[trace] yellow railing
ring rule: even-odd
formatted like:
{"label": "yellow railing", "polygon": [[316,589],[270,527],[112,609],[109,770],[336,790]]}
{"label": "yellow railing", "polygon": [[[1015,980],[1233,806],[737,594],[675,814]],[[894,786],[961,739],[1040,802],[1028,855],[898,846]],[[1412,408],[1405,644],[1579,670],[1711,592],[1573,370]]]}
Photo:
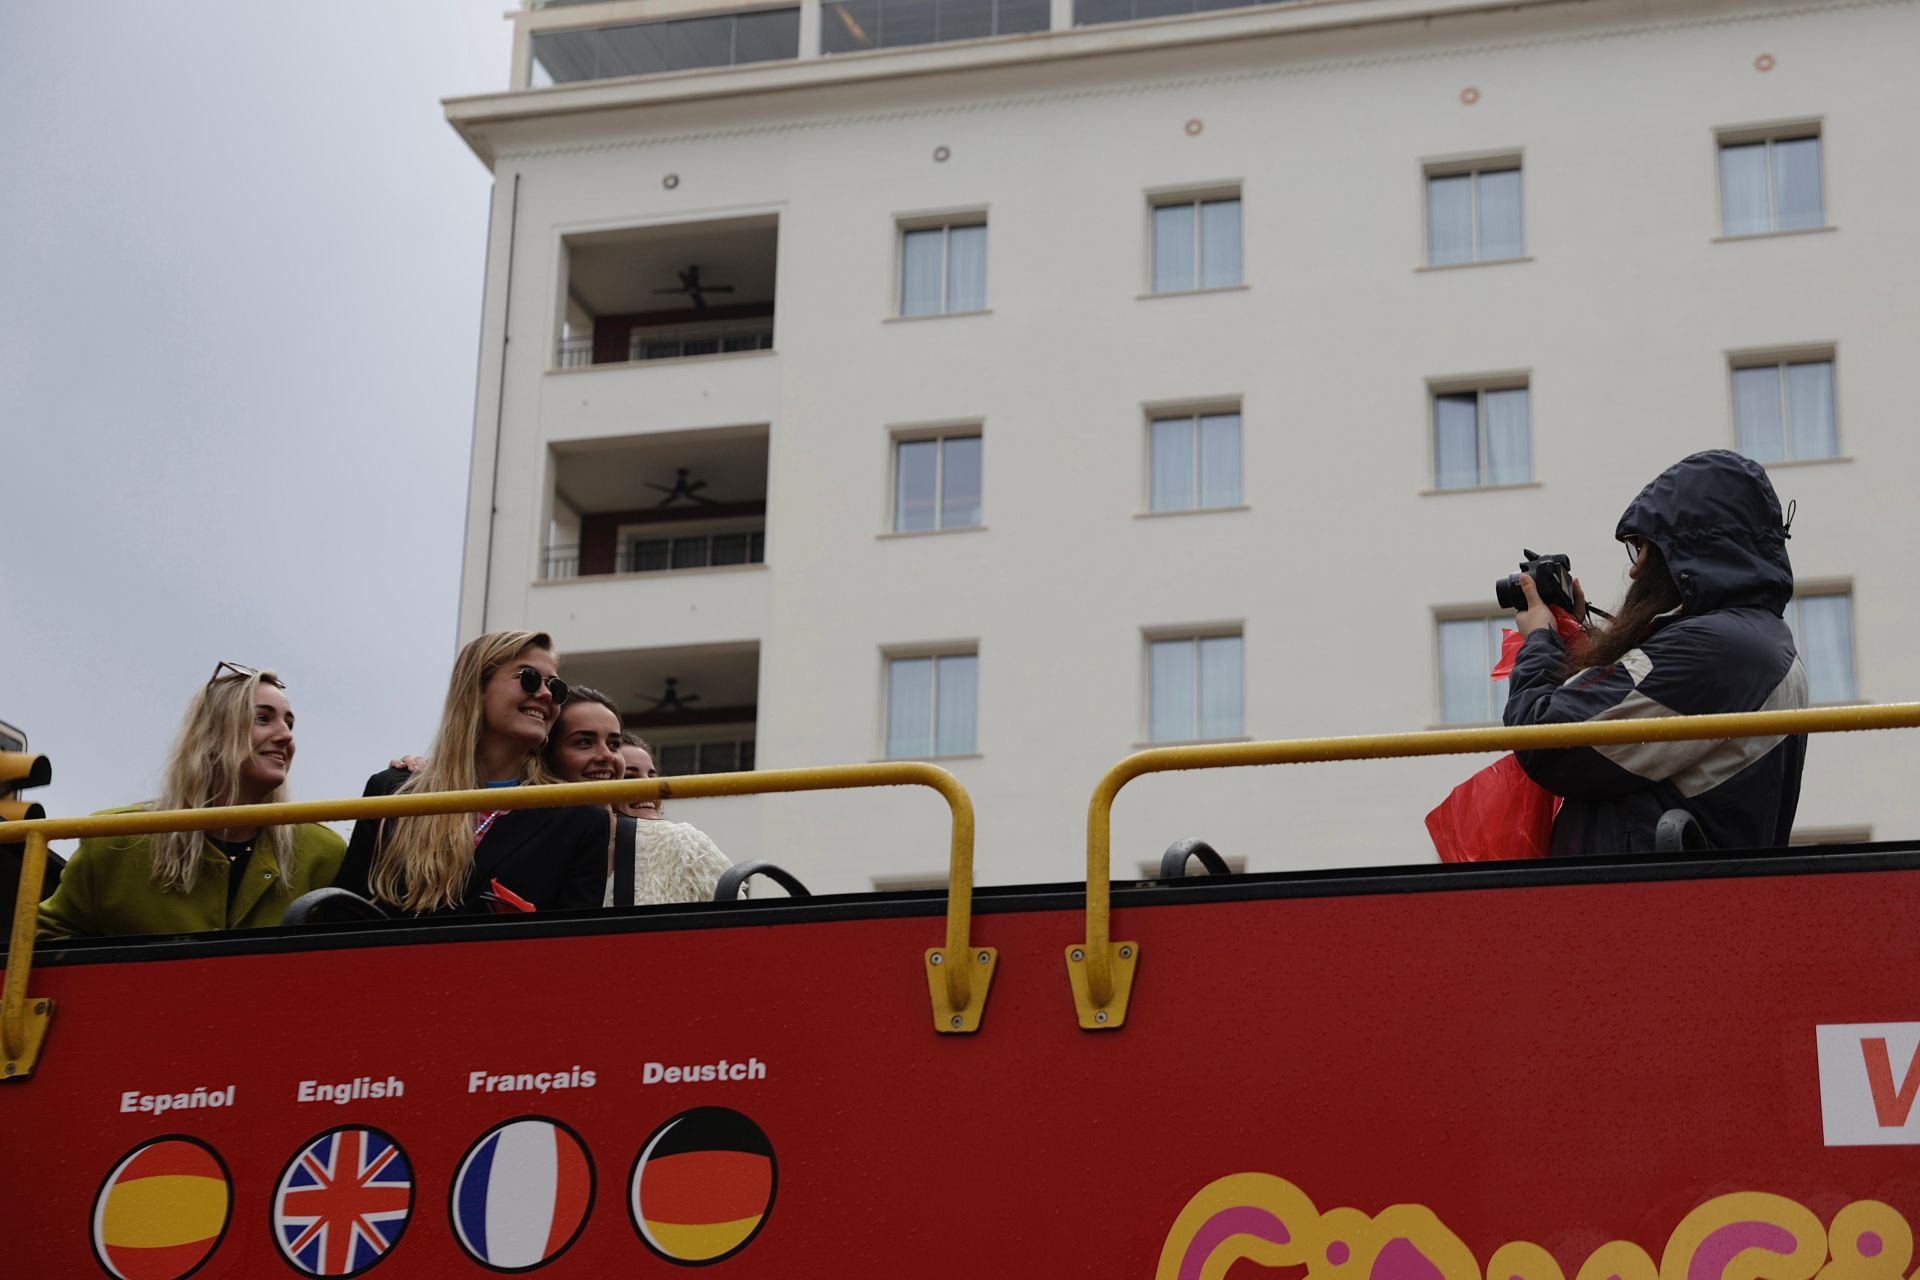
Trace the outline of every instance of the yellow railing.
{"label": "yellow railing", "polygon": [[482,810],[513,810],[634,801],[919,785],[939,792],[951,810],[950,869],[945,945],[923,953],[936,1029],[946,1034],[976,1031],[997,961],[996,949],[970,945],[975,817],[971,796],[948,771],[919,761],[879,763],[643,780],[615,781],[175,811],[154,811],[0,823],[0,843],[26,842],[0,1009],[0,1049],[4,1049],[4,1080],[29,1076],[52,1011],[52,1002],[28,996],[37,914],[49,840],[211,830],[322,821],[377,819]]}
{"label": "yellow railing", "polygon": [[1618,744],[1920,727],[1920,703],[1606,721],[1579,724],[1480,728],[1301,740],[1157,748],[1133,754],[1110,769],[1097,784],[1089,804],[1085,941],[1067,947],[1068,970],[1080,1023],[1086,1029],[1111,1030],[1123,1024],[1139,944],[1110,941],[1110,838],[1112,805],[1120,790],[1135,778],[1151,773],[1184,770],[1598,746]]}

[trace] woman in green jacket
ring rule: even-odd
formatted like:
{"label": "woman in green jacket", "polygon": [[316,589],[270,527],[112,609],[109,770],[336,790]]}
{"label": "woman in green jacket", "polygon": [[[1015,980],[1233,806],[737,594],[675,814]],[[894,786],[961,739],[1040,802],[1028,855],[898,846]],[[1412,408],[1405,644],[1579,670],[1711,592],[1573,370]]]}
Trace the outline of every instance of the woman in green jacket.
{"label": "woman in green jacket", "polygon": [[[343,838],[317,823],[292,826],[83,839],[62,875],[59,888],[39,908],[38,931],[41,938],[184,933],[278,925],[287,906],[302,893],[332,884],[345,850]],[[167,766],[160,798],[120,812],[285,802],[287,776],[294,756],[293,715],[282,680],[274,673],[222,662],[191,704]]]}

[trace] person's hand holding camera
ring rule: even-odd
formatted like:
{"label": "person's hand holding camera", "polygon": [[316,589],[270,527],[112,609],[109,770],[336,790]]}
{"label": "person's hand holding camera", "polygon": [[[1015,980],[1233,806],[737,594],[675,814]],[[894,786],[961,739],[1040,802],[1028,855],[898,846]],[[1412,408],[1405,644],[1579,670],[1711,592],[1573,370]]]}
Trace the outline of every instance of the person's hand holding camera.
{"label": "person's hand holding camera", "polygon": [[[1527,607],[1515,615],[1516,627],[1523,636],[1543,628],[1552,629],[1555,624],[1551,607],[1542,601],[1531,574],[1516,575],[1525,598]],[[1587,603],[1579,578],[1571,578],[1575,618],[1583,620],[1587,617]]]}

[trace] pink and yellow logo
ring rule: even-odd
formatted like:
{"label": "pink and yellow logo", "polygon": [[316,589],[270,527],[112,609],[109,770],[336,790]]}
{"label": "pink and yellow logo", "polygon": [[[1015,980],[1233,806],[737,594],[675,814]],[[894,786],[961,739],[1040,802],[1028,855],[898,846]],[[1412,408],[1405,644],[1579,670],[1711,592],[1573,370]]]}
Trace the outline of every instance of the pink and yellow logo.
{"label": "pink and yellow logo", "polygon": [[[1469,1248],[1426,1206],[1391,1205],[1373,1217],[1350,1207],[1320,1211],[1297,1186],[1265,1173],[1240,1173],[1218,1179],[1194,1195],[1176,1219],[1163,1245],[1155,1280],[1222,1280],[1241,1259],[1265,1266],[1304,1269],[1305,1280],[1568,1280],[1569,1274],[1543,1246],[1524,1241],[1510,1241],[1494,1251],[1483,1269]],[[1761,1191],[1716,1196],[1689,1212],[1668,1237],[1657,1258],[1638,1243],[1616,1240],[1599,1245],[1572,1273],[1573,1280],[1906,1280],[1913,1257],[1913,1231],[1900,1213],[1880,1201],[1858,1200],[1838,1210],[1829,1225],[1796,1201]]]}
{"label": "pink and yellow logo", "polygon": [[109,1174],[96,1196],[92,1219],[92,1241],[99,1264],[117,1280],[182,1280],[199,1269],[218,1247],[231,1218],[232,1196],[228,1171],[212,1148],[195,1139],[177,1135],[155,1139],[131,1151]]}

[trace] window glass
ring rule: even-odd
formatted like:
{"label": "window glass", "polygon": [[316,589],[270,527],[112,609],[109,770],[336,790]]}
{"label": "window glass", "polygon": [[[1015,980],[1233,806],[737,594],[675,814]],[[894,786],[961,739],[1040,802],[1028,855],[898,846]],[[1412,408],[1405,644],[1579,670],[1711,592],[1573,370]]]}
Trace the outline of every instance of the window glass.
{"label": "window glass", "polygon": [[1489,680],[1489,674],[1500,658],[1501,632],[1507,628],[1504,619],[1443,620],[1439,625],[1442,721],[1446,723],[1481,723],[1501,721],[1506,698],[1507,682]]}
{"label": "window glass", "polygon": [[1795,597],[1786,613],[1808,678],[1810,703],[1850,701],[1857,697],[1853,659],[1853,642],[1850,595],[1836,593]]}
{"label": "window glass", "polygon": [[1816,137],[1777,140],[1772,143],[1775,193],[1777,205],[1777,227],[1784,230],[1822,226],[1825,222],[1821,189],[1820,162],[1820,140]]}
{"label": "window glass", "polygon": [[1196,274],[1195,253],[1195,208],[1192,204],[1158,205],[1153,209],[1153,292],[1190,290],[1195,287]]}
{"label": "window glass", "polygon": [[1238,506],[1241,502],[1241,418],[1238,413],[1205,415],[1200,418],[1200,484],[1199,505],[1208,508]]}
{"label": "window glass", "polygon": [[1754,234],[1771,230],[1770,187],[1766,142],[1722,146],[1721,151],[1721,176],[1723,211],[1723,233],[1727,235]]}
{"label": "window glass", "polygon": [[718,16],[675,20],[668,23],[668,58],[670,69],[678,70],[727,65],[732,62],[732,16]]}
{"label": "window glass", "polygon": [[1192,510],[1196,504],[1194,468],[1195,448],[1195,420],[1190,417],[1156,419],[1151,426],[1152,469],[1151,484],[1151,509],[1155,511]]}
{"label": "window glass", "polygon": [[978,655],[948,655],[936,659],[935,753],[941,755],[971,754],[976,750]]}
{"label": "window glass", "polygon": [[900,441],[896,446],[896,487],[895,532],[929,531],[937,526],[937,481],[939,441],[934,440]]}
{"label": "window glass", "polygon": [[1477,397],[1474,393],[1436,395],[1434,399],[1436,488],[1444,489],[1473,487],[1479,484]]}
{"label": "window glass", "polygon": [[1786,365],[1788,417],[1791,426],[1792,456],[1797,459],[1836,457],[1838,452],[1834,407],[1833,371],[1832,361],[1793,362]]}
{"label": "window glass", "polygon": [[948,294],[946,310],[950,312],[978,311],[985,308],[987,229],[985,225],[951,227],[948,233]]}
{"label": "window glass", "polygon": [[1196,653],[1194,642],[1189,639],[1152,641],[1149,646],[1149,738],[1154,741],[1172,741],[1189,740],[1195,736],[1196,713],[1195,700]]}
{"label": "window glass", "polygon": [[1242,683],[1243,641],[1241,635],[1202,637],[1198,642],[1199,672],[1199,709],[1198,738],[1217,739],[1241,736],[1243,720]]}
{"label": "window glass", "polygon": [[943,310],[944,228],[907,230],[902,237],[902,292],[900,312],[903,316],[935,314]]}
{"label": "window glass", "polygon": [[1478,173],[1479,243],[1477,258],[1482,261],[1515,258],[1524,255],[1522,210],[1521,170],[1516,168]]}
{"label": "window glass", "polygon": [[829,54],[849,52],[877,47],[880,5],[878,0],[841,0],[822,5],[822,51]]}
{"label": "window glass", "polygon": [[1734,369],[1733,385],[1737,438],[1740,451],[1759,462],[1777,462],[1785,459],[1785,434],[1779,370],[1776,365]]}
{"label": "window glass", "polygon": [[1235,287],[1242,282],[1242,249],[1241,200],[1237,199],[1203,201],[1200,206],[1200,288]]}
{"label": "window glass", "polygon": [[1486,423],[1487,449],[1487,472],[1484,483],[1495,485],[1524,483],[1531,480],[1529,414],[1529,391],[1525,387],[1485,391],[1482,396]]}
{"label": "window glass", "polygon": [[940,528],[976,527],[981,521],[982,476],[981,472],[982,442],[979,436],[946,438],[942,442]]}
{"label": "window glass", "polygon": [[893,758],[916,757],[932,754],[933,728],[933,703],[932,698],[933,660],[929,658],[891,659],[889,666],[887,755]]}
{"label": "window glass", "polygon": [[994,0],[939,0],[938,27],[938,39],[945,41],[985,37],[994,34]]}
{"label": "window glass", "polygon": [[1448,265],[1472,261],[1474,250],[1472,211],[1473,198],[1471,174],[1430,177],[1428,181],[1428,212],[1429,262],[1433,265]]}
{"label": "window glass", "polygon": [[734,63],[744,63],[798,57],[799,9],[775,10],[740,14],[736,16]]}

